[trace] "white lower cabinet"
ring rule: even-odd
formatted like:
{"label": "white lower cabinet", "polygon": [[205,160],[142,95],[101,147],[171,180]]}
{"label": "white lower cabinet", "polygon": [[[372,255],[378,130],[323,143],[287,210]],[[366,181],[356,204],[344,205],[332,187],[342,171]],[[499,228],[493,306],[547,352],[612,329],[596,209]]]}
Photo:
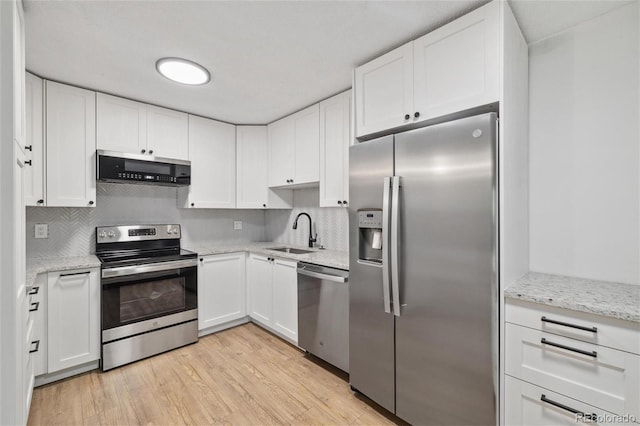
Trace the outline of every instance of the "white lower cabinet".
{"label": "white lower cabinet", "polygon": [[202,330],[246,317],[246,293],[245,262],[246,254],[243,252],[227,254],[204,256],[200,257],[198,269],[198,318],[199,330]]}
{"label": "white lower cabinet", "polygon": [[297,306],[298,302],[297,285],[297,262],[293,261],[279,259],[275,259],[272,263],[273,297],[273,328],[280,333],[297,343],[298,339],[298,313]]}
{"label": "white lower cabinet", "polygon": [[249,314],[252,320],[278,334],[296,345],[298,340],[297,325],[297,262],[250,253],[247,268],[247,281]]}
{"label": "white lower cabinet", "polygon": [[31,341],[31,353],[33,364],[34,375],[37,376],[47,373],[47,280],[47,274],[39,274],[36,279],[29,293],[31,300],[30,312],[33,318],[33,335]]}
{"label": "white lower cabinet", "polygon": [[47,304],[47,337],[48,355],[47,359],[48,373],[54,372],[100,359],[100,287],[99,268],[57,272],[48,273]]}
{"label": "white lower cabinet", "polygon": [[508,301],[506,305],[505,346],[505,420],[508,425],[576,424],[576,417],[584,413],[597,415],[597,424],[609,424],[624,423],[625,416],[636,422],[640,419],[640,355],[636,344],[640,327],[635,323],[530,303]]}

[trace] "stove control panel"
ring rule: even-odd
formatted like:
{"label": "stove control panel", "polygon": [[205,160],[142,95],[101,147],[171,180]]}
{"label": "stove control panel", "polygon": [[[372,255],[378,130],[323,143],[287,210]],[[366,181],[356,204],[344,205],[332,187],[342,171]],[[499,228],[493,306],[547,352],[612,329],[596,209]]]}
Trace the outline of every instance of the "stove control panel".
{"label": "stove control panel", "polygon": [[134,225],[106,227],[96,227],[96,240],[97,244],[105,243],[150,240],[173,239],[181,239],[181,228],[179,224],[169,224],[165,225]]}

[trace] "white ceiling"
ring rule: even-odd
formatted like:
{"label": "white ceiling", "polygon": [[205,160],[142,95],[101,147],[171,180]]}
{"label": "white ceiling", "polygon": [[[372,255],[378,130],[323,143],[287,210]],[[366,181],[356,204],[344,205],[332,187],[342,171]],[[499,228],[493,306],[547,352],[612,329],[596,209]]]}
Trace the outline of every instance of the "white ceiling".
{"label": "white ceiling", "polygon": [[[485,0],[368,1],[42,1],[25,0],[27,69],[43,77],[238,124],[265,124],[350,87],[353,68],[405,42],[415,38],[484,4]],[[529,43],[538,40],[627,3],[613,0],[568,1],[556,0],[517,0],[510,3]],[[167,56],[181,57],[198,62],[210,70],[213,82],[205,86],[189,87],[167,81],[155,71],[155,60]]]}

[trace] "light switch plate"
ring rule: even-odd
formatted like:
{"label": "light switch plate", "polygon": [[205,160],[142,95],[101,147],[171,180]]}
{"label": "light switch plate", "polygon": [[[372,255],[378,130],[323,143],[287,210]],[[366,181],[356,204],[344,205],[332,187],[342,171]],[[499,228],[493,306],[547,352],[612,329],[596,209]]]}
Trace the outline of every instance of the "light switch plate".
{"label": "light switch plate", "polygon": [[44,239],[48,238],[48,224],[35,224],[35,228],[34,237],[37,239]]}
{"label": "light switch plate", "polygon": [[234,230],[241,230],[242,228],[242,221],[234,221]]}

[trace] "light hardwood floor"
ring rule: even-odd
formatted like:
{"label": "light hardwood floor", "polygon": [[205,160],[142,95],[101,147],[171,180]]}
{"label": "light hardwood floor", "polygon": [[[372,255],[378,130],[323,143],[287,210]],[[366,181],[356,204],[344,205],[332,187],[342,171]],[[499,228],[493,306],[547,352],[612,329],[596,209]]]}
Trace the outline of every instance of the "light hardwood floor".
{"label": "light hardwood floor", "polygon": [[253,324],[248,324],[201,338],[198,343],[103,373],[97,371],[34,389],[28,425],[95,425],[100,424],[129,425],[156,424],[161,425],[200,424],[264,425],[271,424],[377,425],[393,424],[399,420],[384,415],[351,392],[345,374],[336,370],[330,371],[307,357],[302,352]]}

